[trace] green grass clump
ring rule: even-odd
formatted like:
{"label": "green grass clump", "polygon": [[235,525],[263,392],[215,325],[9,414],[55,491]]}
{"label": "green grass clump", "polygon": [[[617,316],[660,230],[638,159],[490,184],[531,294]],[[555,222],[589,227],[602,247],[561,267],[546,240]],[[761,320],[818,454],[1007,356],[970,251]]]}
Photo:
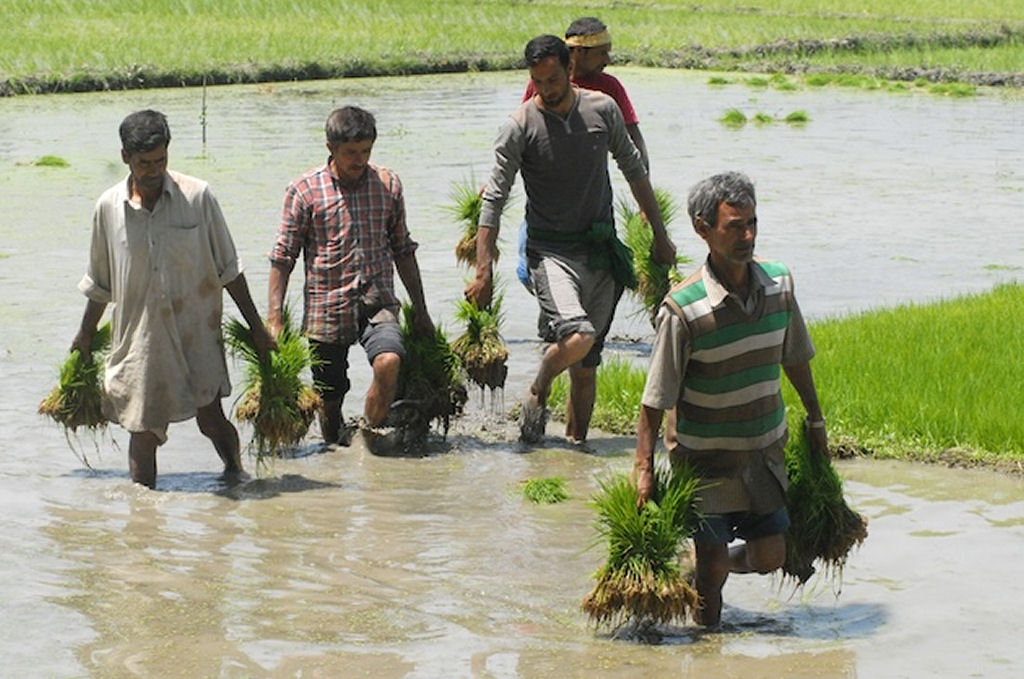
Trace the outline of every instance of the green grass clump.
{"label": "green grass clump", "polygon": [[70,163],[65,159],[61,157],[53,155],[44,155],[35,161],[35,166],[46,167],[50,167],[65,168],[70,166]]}
{"label": "green grass clump", "polygon": [[461,374],[460,360],[449,345],[445,332],[440,326],[435,326],[433,336],[425,338],[420,336],[414,330],[414,310],[411,304],[403,303],[401,311],[401,333],[406,356],[401,365],[397,398],[415,406],[417,413],[424,423],[441,422],[445,434],[449,431],[451,417],[461,414],[467,399],[467,392]]}
{"label": "green grass clump", "polygon": [[785,117],[784,121],[789,124],[806,124],[810,119],[806,111],[802,110],[798,110],[790,113]]}
{"label": "green grass clump", "polygon": [[765,88],[770,84],[769,79],[761,76],[753,76],[745,79],[745,84],[751,87],[760,88]]}
{"label": "green grass clump", "polygon": [[[646,379],[646,373],[644,369],[634,366],[626,359],[614,357],[603,362],[598,368],[596,374],[596,397],[591,424],[595,428],[605,432],[626,435],[635,433],[641,398]],[[547,404],[553,416],[564,420],[570,382],[564,373],[553,381]]]}
{"label": "green grass clump", "polygon": [[754,115],[753,120],[754,123],[760,125],[769,124],[775,122],[775,118],[771,115],[763,112],[759,112]]}
{"label": "green grass clump", "polygon": [[791,523],[786,539],[787,553],[782,572],[802,585],[814,574],[816,562],[823,566],[826,576],[840,578],[848,557],[853,548],[863,543],[867,536],[867,521],[847,505],[844,497],[842,480],[826,455],[811,451],[803,425],[794,424],[791,417],[790,426],[791,437],[786,448],[786,466],[790,481],[786,501]]}
{"label": "green grass clump", "polygon": [[727,85],[731,82],[726,78],[719,76],[713,76],[708,79],[708,84],[711,85],[718,86]]}
{"label": "green grass clump", "polygon": [[465,370],[471,381],[482,388],[497,389],[503,388],[507,374],[508,351],[501,334],[503,294],[496,294],[489,305],[481,310],[470,300],[460,299],[457,304],[456,318],[465,324],[465,331],[452,343],[451,348],[461,360]]}
{"label": "green grass clump", "polygon": [[283,312],[283,327],[277,338],[277,350],[270,353],[268,361],[262,360],[256,350],[250,328],[239,319],[230,319],[225,326],[225,343],[232,355],[244,362],[243,391],[236,404],[235,413],[238,420],[250,423],[253,428],[252,449],[256,452],[258,464],[266,463],[267,458],[281,454],[301,441],[322,404],[319,394],[302,379],[303,372],[312,365],[314,358],[306,340],[293,325],[288,308]]}
{"label": "green grass clump", "polygon": [[747,120],[747,116],[743,112],[738,109],[733,108],[726,111],[720,119],[719,117],[719,122],[728,127],[740,127],[746,124]]}
{"label": "green grass clump", "polygon": [[562,477],[547,477],[536,479],[529,479],[521,483],[521,493],[525,499],[536,504],[557,504],[570,498],[566,488],[566,480]]}
{"label": "green grass clump", "polygon": [[941,83],[934,85],[929,88],[930,93],[942,96],[948,96],[956,98],[963,98],[972,97],[977,94],[977,88],[970,84],[953,82],[955,83]]}
{"label": "green grass clump", "polygon": [[76,432],[80,427],[91,431],[95,431],[106,427],[107,423],[101,409],[103,390],[104,359],[111,346],[109,321],[95,331],[91,340],[89,361],[85,360],[79,350],[74,349],[60,367],[58,383],[38,407],[38,412],[54,421],[67,432]]}
{"label": "green grass clump", "polygon": [[688,582],[680,566],[680,559],[686,548],[685,541],[697,528],[700,519],[694,505],[700,482],[689,468],[681,467],[674,471],[661,466],[655,473],[656,488],[652,498],[639,510],[637,485],[624,473],[600,481],[600,488],[592,503],[598,514],[596,527],[600,539],[606,544],[608,552],[606,563],[593,575],[597,582],[591,592],[584,597],[581,606],[595,624],[616,628],[627,623],[651,624],[685,620],[687,612],[695,610],[699,602],[697,593]]}
{"label": "green grass clump", "polygon": [[[677,255],[676,262],[670,266],[653,262],[653,233],[649,225],[631,201],[625,198],[620,198],[617,205],[619,221],[623,226],[623,241],[632,250],[634,267],[638,283],[637,287],[629,292],[635,295],[648,315],[652,325],[659,306],[673,284],[681,280],[677,267],[689,261],[685,256]],[[680,208],[674,198],[666,191],[656,188],[654,191],[662,220],[667,229]]]}

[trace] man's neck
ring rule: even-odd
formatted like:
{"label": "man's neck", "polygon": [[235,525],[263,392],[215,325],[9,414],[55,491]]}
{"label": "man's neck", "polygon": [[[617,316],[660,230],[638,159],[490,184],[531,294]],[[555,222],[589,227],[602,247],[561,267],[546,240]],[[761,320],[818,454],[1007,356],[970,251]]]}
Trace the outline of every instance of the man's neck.
{"label": "man's neck", "polygon": [[739,264],[717,261],[714,257],[710,257],[709,263],[715,276],[729,292],[735,294],[744,300],[749,292],[750,272],[748,263]]}

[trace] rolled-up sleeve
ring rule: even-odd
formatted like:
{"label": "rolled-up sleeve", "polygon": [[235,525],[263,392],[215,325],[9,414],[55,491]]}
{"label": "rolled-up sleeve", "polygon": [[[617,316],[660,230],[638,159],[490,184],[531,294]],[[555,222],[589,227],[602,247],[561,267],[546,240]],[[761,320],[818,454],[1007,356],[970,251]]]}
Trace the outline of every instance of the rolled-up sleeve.
{"label": "rolled-up sleeve", "polygon": [[286,190],[283,203],[281,223],[278,229],[275,243],[268,256],[271,263],[284,265],[289,271],[293,268],[301,251],[303,240],[311,220],[310,215],[311,211],[310,204],[300,188],[296,183],[291,183]]}
{"label": "rolled-up sleeve", "polygon": [[626,181],[631,182],[649,175],[645,165],[641,154],[629,136],[622,114],[617,105],[606,108],[605,114],[609,131],[609,149]]}
{"label": "rolled-up sleeve", "polygon": [[218,201],[209,188],[205,188],[202,199],[204,221],[208,229],[211,250],[218,277],[221,285],[226,285],[235,279],[242,271],[241,262]]}
{"label": "rolled-up sleeve", "polygon": [[392,183],[390,190],[392,202],[391,218],[388,227],[388,235],[393,257],[399,259],[413,255],[419,245],[412,239],[407,224],[403,190],[401,182],[397,175],[392,174]]}
{"label": "rolled-up sleeve", "polygon": [[814,356],[816,352],[798,304],[794,297],[792,311],[786,332],[783,347],[782,364],[786,366],[798,365],[810,361]]}
{"label": "rolled-up sleeve", "polygon": [[86,273],[78,284],[78,289],[88,298],[99,303],[108,303],[112,302],[111,264],[110,255],[103,211],[102,202],[98,202],[94,208],[89,260]]}

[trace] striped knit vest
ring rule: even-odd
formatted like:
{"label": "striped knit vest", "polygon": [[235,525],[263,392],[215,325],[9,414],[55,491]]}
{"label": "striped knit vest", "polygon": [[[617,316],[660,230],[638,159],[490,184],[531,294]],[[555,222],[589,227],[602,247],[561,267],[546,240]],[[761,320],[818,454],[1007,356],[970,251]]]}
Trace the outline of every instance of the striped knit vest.
{"label": "striped knit vest", "polygon": [[752,315],[748,316],[736,304],[724,304],[712,309],[700,271],[669,292],[668,305],[683,320],[689,331],[691,351],[677,409],[677,440],[684,450],[699,452],[766,450],[784,445],[787,436],[785,412],[779,381],[784,339],[793,309],[792,278],[783,263],[756,260],[752,263],[772,278]]}

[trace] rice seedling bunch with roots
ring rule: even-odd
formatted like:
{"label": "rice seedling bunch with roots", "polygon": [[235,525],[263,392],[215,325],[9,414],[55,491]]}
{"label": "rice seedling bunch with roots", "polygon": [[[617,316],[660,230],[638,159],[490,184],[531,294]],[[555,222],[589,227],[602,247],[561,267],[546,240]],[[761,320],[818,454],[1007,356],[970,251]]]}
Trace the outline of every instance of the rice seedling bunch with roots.
{"label": "rice seedling bunch with roots", "polygon": [[465,331],[451,345],[454,352],[461,360],[467,375],[472,382],[482,388],[499,389],[504,387],[507,371],[508,350],[501,335],[503,293],[498,293],[492,300],[491,304],[484,308],[479,308],[471,301],[464,299],[457,301],[456,318],[465,324]]}
{"label": "rice seedling bunch with roots", "polygon": [[449,210],[463,226],[463,232],[455,248],[455,254],[457,261],[469,267],[476,267],[476,239],[481,211],[483,202],[480,188],[470,179],[453,185],[450,195],[453,203]]}
{"label": "rice seedling bunch with roots", "polygon": [[798,433],[792,437],[786,448],[786,464],[790,482],[787,494],[787,508],[792,522],[786,537],[787,555],[783,570],[785,576],[796,580],[799,585],[806,583],[815,572],[815,561],[822,565],[826,575],[833,578],[841,578],[843,569],[853,548],[860,545],[867,538],[867,520],[850,508],[844,498],[842,481],[828,457],[811,451],[804,427],[796,427]]}
{"label": "rice seedling bunch with roots", "polygon": [[695,504],[699,481],[688,466],[674,470],[664,465],[656,470],[654,496],[638,511],[638,488],[627,474],[618,474],[600,482],[600,489],[593,502],[598,513],[597,530],[608,549],[607,562],[593,575],[598,582],[582,602],[582,608],[596,625],[606,625],[613,629],[629,624],[645,625],[685,620],[687,613],[696,610],[699,602],[697,593],[682,570],[680,563],[686,540],[698,527],[699,517]]}
{"label": "rice seedling bunch with roots", "polygon": [[94,431],[106,428],[107,420],[102,411],[104,367],[105,357],[110,348],[111,341],[110,324],[105,322],[93,335],[90,347],[91,357],[86,361],[78,349],[73,350],[60,367],[58,383],[38,406],[38,412],[54,421],[67,432],[76,432],[80,428]]}
{"label": "rice seedling bunch with roots", "polygon": [[461,362],[450,346],[444,331],[440,326],[435,326],[434,336],[422,339],[414,330],[414,310],[411,304],[403,303],[401,311],[402,320],[401,325],[402,338],[406,356],[401,365],[397,398],[416,411],[423,423],[438,422],[442,424],[445,436],[449,430],[451,417],[460,415],[467,400],[467,392],[462,376]]}
{"label": "rice seedling bunch with roots", "polygon": [[[652,256],[653,240],[653,232],[641,214],[627,198],[620,198],[618,202],[618,213],[623,226],[623,241],[633,251],[634,263],[638,284],[632,292],[647,312],[652,325],[658,309],[673,284],[682,279],[677,267],[689,261],[685,256],[677,256],[675,263],[668,265],[655,263]],[[663,222],[667,228],[678,212],[678,205],[669,193],[661,189],[654,190]]]}
{"label": "rice seedling bunch with roots", "polygon": [[243,393],[236,405],[235,413],[238,420],[250,423],[253,428],[252,446],[260,463],[267,456],[279,455],[302,440],[322,404],[319,394],[308,384],[303,381],[303,372],[313,364],[314,358],[307,342],[293,325],[288,308],[283,312],[283,327],[277,339],[278,349],[270,353],[268,361],[261,360],[254,345],[251,332],[246,324],[237,319],[232,319],[225,325],[225,341],[232,355],[244,361]]}

